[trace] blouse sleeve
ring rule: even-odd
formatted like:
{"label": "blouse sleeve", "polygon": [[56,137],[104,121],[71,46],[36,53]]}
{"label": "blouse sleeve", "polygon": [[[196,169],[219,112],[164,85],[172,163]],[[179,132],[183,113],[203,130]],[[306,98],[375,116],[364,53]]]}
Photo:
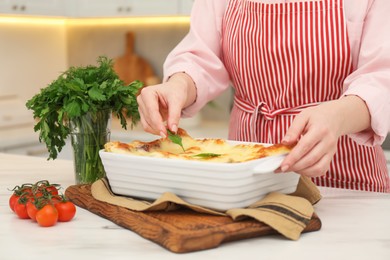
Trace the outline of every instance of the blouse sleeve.
{"label": "blouse sleeve", "polygon": [[183,39],[169,54],[164,64],[164,82],[173,74],[179,72],[184,72],[191,76],[197,88],[197,97],[195,103],[183,110],[182,117],[190,117],[196,113],[209,101],[216,97],[229,87],[229,77],[221,58],[221,29],[222,19],[226,6],[226,1],[222,0],[215,1],[205,0],[196,0],[193,5],[192,10],[190,28],[189,32]]}
{"label": "blouse sleeve", "polygon": [[372,130],[350,135],[355,141],[361,144],[370,145],[380,145],[384,140],[390,129],[390,29],[390,20],[388,17],[390,13],[390,1],[386,0],[374,0],[369,7],[364,23],[356,70],[349,76],[345,79],[345,95],[355,95],[364,100],[369,110],[371,117],[371,128]]}

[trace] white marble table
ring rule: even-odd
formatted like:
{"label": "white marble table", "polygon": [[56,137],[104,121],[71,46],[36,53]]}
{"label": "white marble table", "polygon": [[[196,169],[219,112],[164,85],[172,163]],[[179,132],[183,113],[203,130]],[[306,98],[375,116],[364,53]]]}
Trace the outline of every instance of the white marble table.
{"label": "white marble table", "polygon": [[390,194],[381,194],[349,191],[325,188],[321,189],[324,197],[315,207],[323,223],[322,229],[317,232],[303,234],[299,241],[291,241],[279,236],[274,236],[244,240],[224,244],[218,248],[205,251],[186,254],[174,254],[128,230],[122,228],[105,219],[79,208],[73,221],[66,223],[58,223],[55,227],[47,228],[42,228],[29,221],[18,219],[15,214],[11,212],[8,206],[8,199],[11,193],[7,189],[23,182],[33,182],[44,179],[54,183],[60,183],[65,188],[73,183],[73,165],[71,161],[64,160],[48,161],[44,158],[0,154],[0,260],[17,259],[110,259],[217,259],[329,259],[361,259],[390,260]]}

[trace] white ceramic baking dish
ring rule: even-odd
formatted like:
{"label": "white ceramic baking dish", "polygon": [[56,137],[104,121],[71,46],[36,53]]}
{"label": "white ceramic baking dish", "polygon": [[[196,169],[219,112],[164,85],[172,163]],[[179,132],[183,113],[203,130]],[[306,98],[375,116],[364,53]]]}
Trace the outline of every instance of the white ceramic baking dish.
{"label": "white ceramic baking dish", "polygon": [[188,202],[194,204],[222,211],[226,211],[231,208],[246,207],[260,199],[270,192],[275,191],[286,193],[293,192],[297,185],[299,175],[295,173],[284,173],[276,174],[272,172],[278,168],[285,155],[280,155],[239,163],[221,163],[202,161],[192,161],[176,159],[146,157],[127,154],[112,153],[101,150],[100,155],[112,190],[115,194],[152,200],[159,198],[165,192],[172,192]]}

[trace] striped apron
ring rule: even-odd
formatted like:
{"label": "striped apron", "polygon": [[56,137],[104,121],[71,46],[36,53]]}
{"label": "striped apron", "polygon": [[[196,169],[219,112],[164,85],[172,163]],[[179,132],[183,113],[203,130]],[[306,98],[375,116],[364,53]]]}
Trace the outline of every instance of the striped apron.
{"label": "striped apron", "polygon": [[[229,131],[229,139],[267,143],[276,143],[280,142],[295,116],[304,109],[326,101],[338,99],[342,94],[344,80],[353,70],[345,18],[343,10],[343,0],[328,0],[269,4],[244,0],[230,0],[223,19],[222,54],[225,65],[230,75],[235,91]],[[371,147],[359,145],[347,136],[342,136],[338,142],[338,150],[333,159],[329,170],[326,175],[312,179],[317,185],[331,187],[382,192],[390,192],[390,183],[384,153],[380,146]]]}

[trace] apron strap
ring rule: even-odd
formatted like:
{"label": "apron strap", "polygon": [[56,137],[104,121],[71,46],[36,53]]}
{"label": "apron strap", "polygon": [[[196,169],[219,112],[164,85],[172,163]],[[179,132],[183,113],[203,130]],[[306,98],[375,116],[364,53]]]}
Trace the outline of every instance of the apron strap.
{"label": "apron strap", "polygon": [[251,136],[252,140],[257,140],[257,133],[256,129],[258,119],[258,115],[263,116],[267,120],[274,120],[275,117],[280,116],[295,116],[307,108],[319,105],[319,104],[323,102],[317,102],[309,103],[302,105],[294,107],[283,108],[275,109],[271,109],[267,103],[261,102],[257,105],[253,105],[248,101],[235,96],[234,101],[235,106],[241,110],[247,113],[252,114],[251,119]]}

